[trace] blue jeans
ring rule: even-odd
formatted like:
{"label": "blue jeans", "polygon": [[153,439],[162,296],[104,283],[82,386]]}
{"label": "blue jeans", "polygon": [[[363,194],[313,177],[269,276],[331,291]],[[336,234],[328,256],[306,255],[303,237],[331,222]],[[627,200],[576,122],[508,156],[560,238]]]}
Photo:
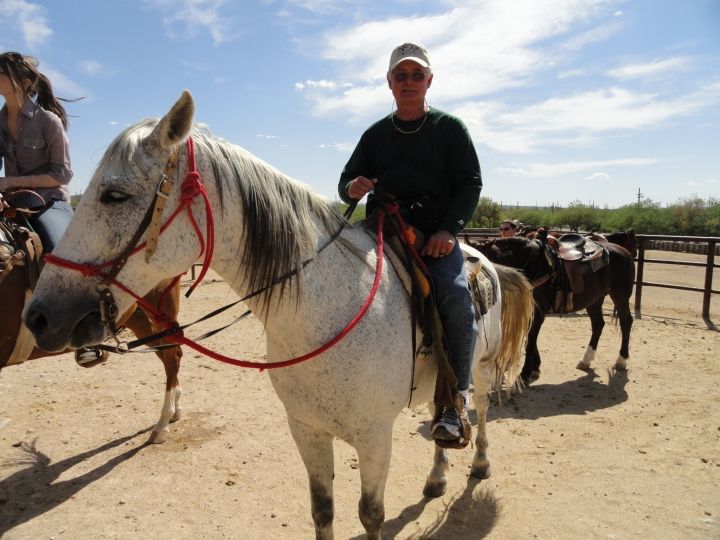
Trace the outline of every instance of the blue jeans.
{"label": "blue jeans", "polygon": [[456,240],[454,248],[447,256],[438,258],[423,257],[432,277],[438,308],[443,324],[450,355],[450,361],[454,372],[458,380],[458,391],[468,390],[471,379],[471,371],[473,354],[478,331],[478,327],[475,317],[474,309],[468,289],[468,284],[463,255]]}
{"label": "blue jeans", "polygon": [[73,216],[73,211],[71,205],[66,201],[56,200],[52,200],[46,206],[44,210],[40,213],[32,215],[28,218],[29,223],[41,239],[44,253],[52,252],[67,228]]}

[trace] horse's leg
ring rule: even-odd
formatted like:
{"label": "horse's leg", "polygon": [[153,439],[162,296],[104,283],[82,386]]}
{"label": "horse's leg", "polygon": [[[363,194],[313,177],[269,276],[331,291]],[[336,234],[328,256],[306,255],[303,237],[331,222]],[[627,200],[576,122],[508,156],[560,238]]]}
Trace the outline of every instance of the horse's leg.
{"label": "horse's leg", "polygon": [[617,317],[618,317],[621,330],[621,347],[614,368],[619,371],[625,371],[627,368],[627,362],[629,358],[629,342],[633,318],[630,309],[628,296],[611,293],[611,297],[614,303]]}
{"label": "horse's leg", "polygon": [[[169,432],[169,424],[179,419],[183,413],[179,402],[181,394],[181,389],[178,379],[178,374],[182,352],[181,346],[162,350],[156,353],[163,363],[166,375],[166,389],[160,417],[149,438],[150,443],[162,443],[167,439]],[[157,331],[152,325],[149,318],[142,309],[137,309],[124,324],[139,338],[151,335]],[[160,341],[149,345],[163,343]]]}
{"label": "horse's leg", "polygon": [[423,491],[423,495],[427,497],[436,498],[441,496],[445,493],[447,481],[445,476],[449,466],[448,458],[446,450],[434,444],[433,466],[427,477]]}
{"label": "horse's leg", "polygon": [[545,318],[545,314],[536,306],[534,312],[533,320],[528,335],[528,339],[526,347],[526,351],[525,362],[521,372],[521,376],[523,383],[527,386],[540,377],[540,366],[541,360],[537,344],[539,333]]}
{"label": "horse's leg", "polygon": [[[434,498],[442,496],[445,492],[447,483],[446,477],[446,473],[449,467],[449,462],[446,450],[434,444],[434,450],[433,465],[431,470],[426,479],[425,485],[423,489],[423,496]],[[435,418],[435,406],[433,402],[428,403],[431,418]],[[475,391],[477,396],[477,389]]]}
{"label": "horse's leg", "polygon": [[386,426],[382,425],[371,431],[364,433],[362,439],[353,442],[358,453],[361,482],[361,496],[359,504],[359,518],[365,529],[368,540],[381,540],[381,528],[385,519],[384,496],[386,483],[390,464],[392,445],[392,423]]}
{"label": "horse's leg", "polygon": [[308,474],[311,502],[311,511],[316,533],[316,540],[330,540],[334,539],[333,528],[334,511],[333,490],[334,466],[333,438],[330,434],[313,430],[306,424],[294,419],[288,414],[288,422],[290,430],[305,466]]}
{"label": "horse's leg", "polygon": [[[471,469],[471,475],[476,478],[481,479],[487,479],[491,476],[490,463],[487,454],[488,440],[486,432],[486,417],[489,404],[489,399],[488,395],[491,388],[492,380],[492,362],[486,360],[482,360],[474,365],[473,376],[474,391],[473,392],[473,398],[477,416],[477,433],[475,439],[475,444],[476,448]],[[502,388],[497,390],[501,392]]]}
{"label": "horse's leg", "polygon": [[603,330],[605,323],[602,311],[602,306],[605,298],[604,295],[595,302],[587,307],[586,310],[590,318],[591,322],[592,333],[590,341],[582,360],[576,365],[577,369],[586,371],[591,369],[591,365],[595,357],[599,340]]}

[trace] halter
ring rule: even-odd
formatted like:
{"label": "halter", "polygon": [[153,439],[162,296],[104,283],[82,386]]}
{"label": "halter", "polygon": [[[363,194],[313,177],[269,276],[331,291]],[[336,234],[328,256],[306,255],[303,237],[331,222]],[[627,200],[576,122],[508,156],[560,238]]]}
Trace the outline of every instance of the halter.
{"label": "halter", "polygon": [[[203,279],[210,265],[212,259],[214,244],[214,223],[212,211],[206,190],[196,169],[195,151],[192,137],[186,140],[188,171],[181,187],[181,200],[179,206],[161,227],[160,224],[166,201],[174,186],[179,156],[177,149],[173,149],[159,181],[152,201],[137,229],[118,257],[112,260],[97,264],[89,263],[78,263],[49,254],[44,255],[47,263],[81,272],[85,276],[98,276],[104,279],[95,287],[100,296],[100,308],[101,320],[118,344],[116,321],[118,314],[118,308],[109,286],[114,285],[133,297],[140,306],[152,314],[153,318],[165,327],[177,327],[178,322],[169,320],[157,307],[150,304],[139,295],[117,280],[117,276],[131,257],[144,249],[146,262],[150,260],[156,249],[160,234],[166,230],[185,208],[200,243],[200,255],[204,255],[201,272],[186,294],[187,297]],[[206,233],[204,239],[192,210],[192,205],[196,196],[201,196],[204,201],[206,213]],[[181,277],[177,275],[164,291],[163,296],[176,284]],[[145,242],[138,244],[140,239],[147,230],[147,236]]]}

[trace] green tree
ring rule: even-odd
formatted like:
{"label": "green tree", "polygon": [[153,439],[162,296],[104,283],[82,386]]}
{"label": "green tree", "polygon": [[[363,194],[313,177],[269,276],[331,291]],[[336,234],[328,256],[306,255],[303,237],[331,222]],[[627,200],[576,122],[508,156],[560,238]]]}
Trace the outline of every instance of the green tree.
{"label": "green tree", "polygon": [[473,215],[470,224],[466,225],[469,227],[484,228],[496,227],[502,218],[502,209],[500,205],[488,197],[481,197]]}
{"label": "green tree", "polygon": [[678,232],[673,234],[690,235],[702,235],[706,233],[705,221],[704,216],[706,208],[706,204],[704,200],[696,196],[692,198],[681,200],[679,204],[673,205],[671,208],[674,226]]}

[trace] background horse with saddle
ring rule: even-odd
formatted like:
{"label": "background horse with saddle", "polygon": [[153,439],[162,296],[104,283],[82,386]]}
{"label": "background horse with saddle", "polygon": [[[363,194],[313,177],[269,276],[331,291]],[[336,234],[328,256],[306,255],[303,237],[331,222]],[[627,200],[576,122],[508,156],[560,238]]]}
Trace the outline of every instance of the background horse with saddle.
{"label": "background horse with saddle", "polygon": [[[537,347],[537,339],[546,315],[550,313],[564,314],[586,309],[591,321],[592,333],[587,349],[577,367],[584,370],[590,369],[604,325],[602,308],[606,296],[610,295],[614,305],[613,315],[619,320],[622,336],[620,350],[614,366],[616,370],[625,370],[629,356],[629,343],[632,320],[629,302],[634,283],[635,271],[633,256],[625,247],[598,237],[598,241],[575,233],[563,235],[548,234],[547,229],[539,228],[530,236],[495,239],[477,247],[493,262],[521,269],[532,283],[536,307],[526,349],[525,363],[521,375],[527,385],[540,376],[540,354]],[[613,237],[618,241],[634,245],[634,233],[630,231]]]}

